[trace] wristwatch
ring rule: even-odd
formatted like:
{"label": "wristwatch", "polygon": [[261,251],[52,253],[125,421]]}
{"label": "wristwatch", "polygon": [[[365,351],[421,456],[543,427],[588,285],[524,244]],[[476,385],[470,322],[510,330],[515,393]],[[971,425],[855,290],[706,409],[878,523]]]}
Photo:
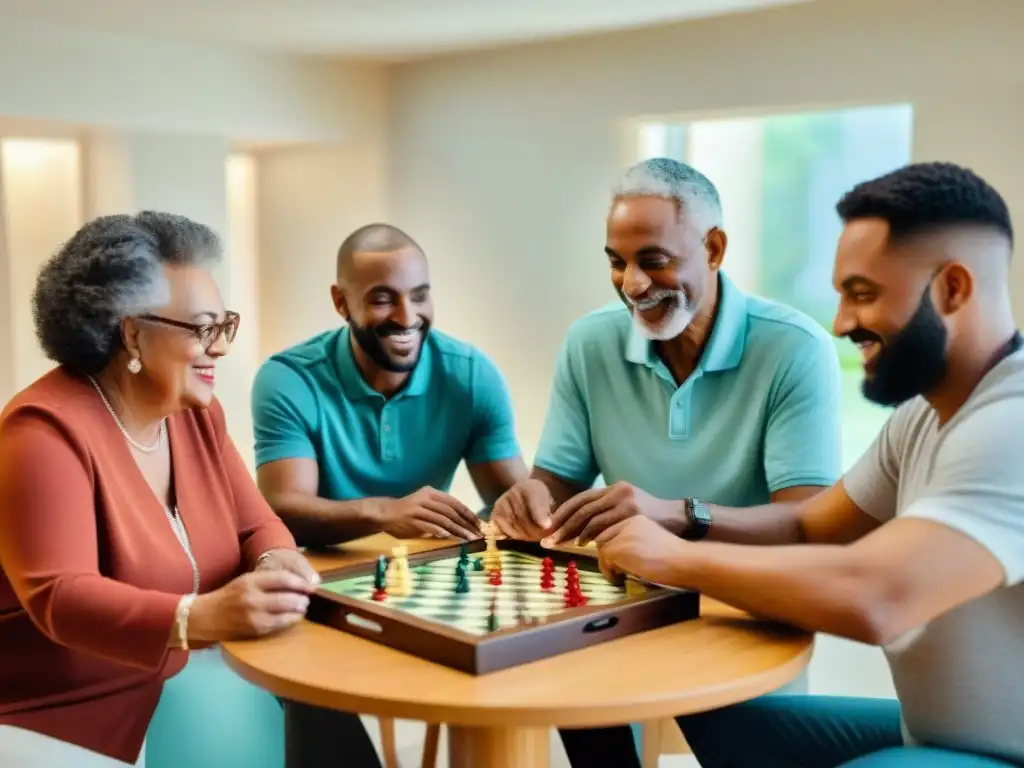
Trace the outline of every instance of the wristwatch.
{"label": "wristwatch", "polygon": [[704,539],[708,534],[712,523],[709,505],[699,499],[689,498],[685,500],[685,512],[687,520],[687,526],[682,535],[683,540],[698,541]]}

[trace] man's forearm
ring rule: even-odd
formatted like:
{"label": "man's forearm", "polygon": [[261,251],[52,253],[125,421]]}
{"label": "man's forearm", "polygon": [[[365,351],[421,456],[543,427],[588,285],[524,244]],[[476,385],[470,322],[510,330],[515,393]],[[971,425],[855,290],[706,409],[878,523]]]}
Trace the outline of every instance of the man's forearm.
{"label": "man's forearm", "polygon": [[879,643],[884,633],[883,627],[892,625],[888,607],[892,604],[878,587],[879,581],[851,557],[849,548],[842,545],[811,545],[754,547],[710,542],[686,545],[680,556],[666,566],[666,584],[692,589],[758,617],[774,620],[811,631],[823,632],[871,644]]}
{"label": "man's forearm", "polygon": [[710,505],[711,524],[706,541],[739,544],[772,545],[793,544],[800,543],[803,539],[802,531],[799,519],[799,511],[803,502],[783,502],[754,507],[738,508]]}
{"label": "man's forearm", "polygon": [[387,499],[373,498],[345,501],[335,501],[299,493],[285,493],[268,499],[271,506],[289,529],[300,547],[320,547],[349,541],[380,532],[382,528],[380,510]]}

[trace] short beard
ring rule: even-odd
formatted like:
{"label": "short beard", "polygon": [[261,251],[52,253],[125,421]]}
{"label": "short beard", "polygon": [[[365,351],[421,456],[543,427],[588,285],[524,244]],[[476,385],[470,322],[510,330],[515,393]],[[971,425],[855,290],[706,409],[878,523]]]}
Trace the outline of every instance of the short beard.
{"label": "short beard", "polygon": [[420,344],[415,356],[405,360],[396,360],[391,357],[383,346],[381,339],[393,333],[405,330],[393,322],[387,322],[375,327],[361,326],[350,318],[348,324],[353,338],[370,360],[382,370],[394,373],[403,373],[411,371],[417,366],[422,355],[422,349],[430,330],[430,323],[422,318],[418,331],[421,337]]}
{"label": "short beard", "polygon": [[882,406],[897,406],[915,397],[933,391],[946,375],[948,333],[926,290],[917,310],[904,327],[884,341],[873,335],[858,330],[848,335],[854,340],[881,341],[881,348],[875,360],[873,374],[862,382],[862,394],[869,400]]}
{"label": "short beard", "polygon": [[659,289],[652,293],[651,299],[659,299],[667,302],[664,316],[657,324],[652,326],[641,319],[635,303],[620,292],[621,297],[631,312],[633,324],[639,334],[650,341],[667,341],[678,337],[689,327],[699,310],[699,303],[692,302],[685,291],[679,290],[674,291]]}

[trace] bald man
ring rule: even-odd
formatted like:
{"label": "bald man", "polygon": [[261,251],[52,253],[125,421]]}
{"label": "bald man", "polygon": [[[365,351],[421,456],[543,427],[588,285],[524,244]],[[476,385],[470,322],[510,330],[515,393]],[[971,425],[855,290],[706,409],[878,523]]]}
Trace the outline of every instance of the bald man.
{"label": "bald man", "polygon": [[689,543],[642,515],[622,521],[596,537],[606,573],[628,572],[657,583],[692,589],[760,616],[882,647],[891,666],[897,699],[775,696],[679,720],[701,767],[806,766],[969,768],[1023,765],[1024,664],[1020,659],[1024,607],[1024,350],[1010,309],[1009,272],[1013,233],[1008,209],[999,193],[972,172],[950,164],[915,164],[855,187],[837,206],[845,225],[837,250],[833,279],[840,298],[834,332],[857,343],[863,354],[865,397],[896,409],[867,453],[829,490],[806,501],[743,510],[711,505],[707,541]]}
{"label": "bald man", "polygon": [[[432,328],[434,312],[427,261],[421,248],[405,232],[386,224],[370,224],[352,233],[338,249],[336,281],[330,291],[335,310],[347,322],[342,328],[329,330],[271,357],[256,375],[252,396],[258,484],[265,497],[302,546],[325,546],[384,531],[398,538],[429,537],[467,539],[480,537],[479,516],[449,492],[456,469],[464,460],[481,500],[488,506],[528,473],[515,435],[511,399],[502,375],[481,351]],[[380,765],[374,749],[357,716],[290,704],[286,707],[288,768],[334,765],[341,754],[353,768]]]}
{"label": "bald man", "polygon": [[480,351],[432,328],[434,311],[427,261],[421,249],[407,234],[388,224],[371,224],[352,233],[338,248],[337,279],[330,292],[334,307],[347,325],[325,332],[271,357],[256,376],[252,397],[258,480],[262,491],[302,546],[329,545],[383,531],[400,538],[429,536],[471,539],[479,536],[478,515],[448,493],[456,468],[464,460],[483,503],[491,504],[526,472],[515,434],[511,401],[504,379],[493,363]]}

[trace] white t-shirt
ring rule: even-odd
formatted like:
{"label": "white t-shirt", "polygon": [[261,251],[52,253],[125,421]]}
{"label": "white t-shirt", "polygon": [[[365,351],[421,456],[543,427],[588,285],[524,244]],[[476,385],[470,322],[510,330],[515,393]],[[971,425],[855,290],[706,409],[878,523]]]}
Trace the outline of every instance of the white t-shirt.
{"label": "white t-shirt", "polygon": [[842,480],[852,500],[867,513],[884,522],[898,516],[934,520],[966,534],[990,551],[1005,569],[1006,583],[995,591],[963,605],[905,635],[885,649],[902,711],[904,732],[908,742],[989,754],[1024,763],[1024,468],[1024,351],[1018,351],[997,364],[984,378],[963,407],[941,428],[929,404],[919,397],[897,408],[868,452]]}

